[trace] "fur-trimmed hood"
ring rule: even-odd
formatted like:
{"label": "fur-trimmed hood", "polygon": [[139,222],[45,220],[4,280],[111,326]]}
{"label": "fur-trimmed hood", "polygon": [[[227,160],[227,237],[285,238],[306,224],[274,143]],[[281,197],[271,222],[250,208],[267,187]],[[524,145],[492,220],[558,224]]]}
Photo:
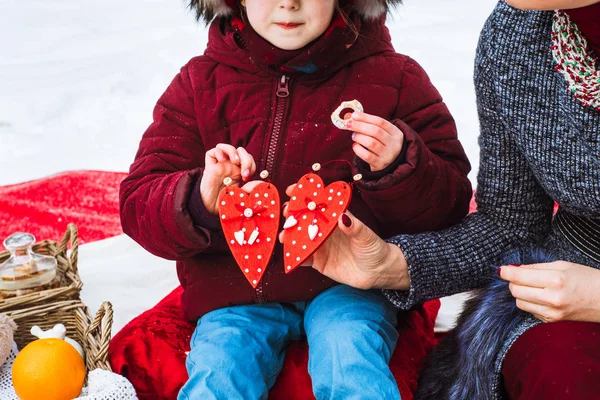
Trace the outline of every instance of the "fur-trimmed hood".
{"label": "fur-trimmed hood", "polygon": [[[197,19],[203,19],[209,23],[214,17],[225,16],[233,14],[235,5],[240,0],[190,0],[190,8],[196,11]],[[352,9],[356,11],[365,19],[374,19],[383,16],[390,7],[400,4],[403,0],[347,0],[346,2],[351,4]]]}

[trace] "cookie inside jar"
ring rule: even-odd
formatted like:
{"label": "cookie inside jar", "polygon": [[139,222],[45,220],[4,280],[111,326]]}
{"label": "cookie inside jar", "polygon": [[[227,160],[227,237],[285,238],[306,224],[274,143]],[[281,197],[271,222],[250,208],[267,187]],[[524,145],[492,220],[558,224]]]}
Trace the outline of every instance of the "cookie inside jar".
{"label": "cookie inside jar", "polygon": [[10,256],[4,263],[0,264],[0,291],[4,291],[16,294],[21,293],[25,294],[31,291],[26,289],[32,289],[39,288],[52,283],[56,277],[56,272],[57,262],[54,257],[35,253],[32,248],[36,238],[31,234],[22,232],[18,232],[13,234],[4,240],[4,247],[10,252]]}

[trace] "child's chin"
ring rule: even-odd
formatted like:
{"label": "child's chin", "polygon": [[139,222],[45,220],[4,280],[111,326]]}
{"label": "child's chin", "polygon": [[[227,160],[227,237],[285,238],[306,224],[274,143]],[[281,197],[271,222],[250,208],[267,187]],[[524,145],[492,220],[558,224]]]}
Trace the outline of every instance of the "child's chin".
{"label": "child's chin", "polygon": [[278,38],[278,40],[272,41],[269,42],[280,49],[291,51],[300,49],[306,46],[309,42],[297,40],[282,40],[282,38]]}

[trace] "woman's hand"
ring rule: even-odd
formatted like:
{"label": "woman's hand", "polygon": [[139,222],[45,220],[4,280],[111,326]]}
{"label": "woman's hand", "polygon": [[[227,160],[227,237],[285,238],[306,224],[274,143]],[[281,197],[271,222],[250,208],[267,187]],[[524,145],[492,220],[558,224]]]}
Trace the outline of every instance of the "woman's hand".
{"label": "woman's hand", "polygon": [[564,261],[518,266],[502,266],[499,271],[502,278],[510,283],[509,287],[512,294],[517,300],[517,307],[532,314],[543,322],[554,322],[564,320],[595,322],[600,322],[600,270],[582,265]]}
{"label": "woman's hand", "polygon": [[[332,234],[303,265],[310,266],[333,280],[360,289],[379,289],[408,290],[410,285],[406,261],[399,247],[385,242],[360,221],[351,214],[347,212],[338,218],[338,226]],[[284,207],[284,216],[287,217],[287,203]],[[280,241],[282,241],[286,231],[280,233]],[[293,185],[286,192],[289,196]]]}
{"label": "woman's hand", "polygon": [[253,158],[244,148],[240,147],[236,148],[227,144],[218,144],[216,147],[206,152],[205,157],[205,167],[200,186],[201,197],[207,211],[213,214],[218,214],[218,199],[221,189],[225,187],[224,180],[227,176],[232,179],[231,185],[239,186],[241,182],[248,181],[249,177],[256,172],[256,164]]}
{"label": "woman's hand", "polygon": [[355,112],[345,116],[347,128],[353,131],[352,138],[355,143],[353,145],[353,151],[357,156],[370,165],[372,171],[379,171],[384,169],[393,163],[401,152],[404,141],[404,133],[396,126],[383,118],[365,113],[359,112]]}

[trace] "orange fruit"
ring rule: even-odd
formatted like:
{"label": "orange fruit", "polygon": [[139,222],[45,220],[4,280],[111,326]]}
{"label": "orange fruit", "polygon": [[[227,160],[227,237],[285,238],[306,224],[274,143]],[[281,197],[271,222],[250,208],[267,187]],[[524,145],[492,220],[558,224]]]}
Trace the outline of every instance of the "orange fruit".
{"label": "orange fruit", "polygon": [[47,338],[33,341],[23,348],[14,361],[12,369],[13,386],[18,397],[22,400],[70,400],[78,397],[82,389],[86,373],[86,368],[82,357],[72,345],[60,339]]}

